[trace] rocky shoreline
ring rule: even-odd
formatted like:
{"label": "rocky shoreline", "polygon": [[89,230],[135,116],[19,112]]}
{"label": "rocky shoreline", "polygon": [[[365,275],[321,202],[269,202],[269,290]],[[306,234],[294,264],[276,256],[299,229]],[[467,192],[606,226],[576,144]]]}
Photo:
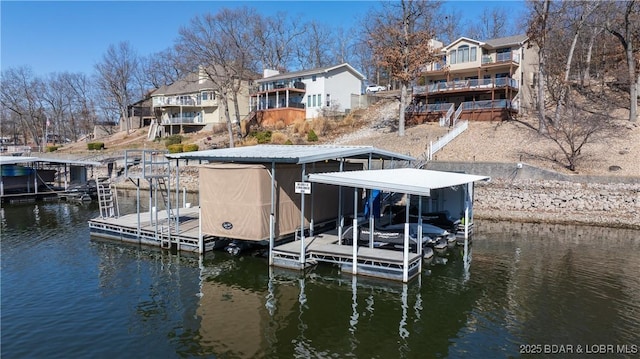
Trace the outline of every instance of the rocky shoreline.
{"label": "rocky shoreline", "polygon": [[[633,229],[640,230],[640,180],[636,183],[582,183],[566,181],[538,180],[525,179],[507,180],[497,178],[487,182],[476,183],[474,197],[474,215],[476,219],[535,223],[572,224]],[[180,170],[180,188],[190,192],[198,192],[198,166],[182,166]],[[111,179],[118,189],[136,189],[132,182],[120,177]]]}
{"label": "rocky shoreline", "polygon": [[635,184],[613,183],[606,184],[594,183],[580,183],[564,181],[520,180],[513,181],[498,180],[493,180],[488,183],[479,183],[475,186],[474,205],[474,215],[477,219],[500,220],[537,223],[573,224],[621,228],[634,229],[640,230],[640,181]]}

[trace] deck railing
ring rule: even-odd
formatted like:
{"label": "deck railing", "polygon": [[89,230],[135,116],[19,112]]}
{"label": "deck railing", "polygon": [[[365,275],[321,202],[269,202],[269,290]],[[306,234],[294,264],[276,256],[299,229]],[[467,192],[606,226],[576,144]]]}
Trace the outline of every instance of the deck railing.
{"label": "deck railing", "polygon": [[446,115],[441,118],[439,122],[440,126],[444,127],[445,126],[450,126],[451,116],[453,115],[454,111],[454,104],[452,103],[450,103]]}
{"label": "deck railing", "polygon": [[519,88],[518,82],[514,79],[510,78],[498,78],[494,79],[470,79],[454,81],[433,83],[425,86],[413,86],[413,95],[419,94],[432,93],[460,90],[482,90],[495,88],[499,88],[507,86],[514,88]]}

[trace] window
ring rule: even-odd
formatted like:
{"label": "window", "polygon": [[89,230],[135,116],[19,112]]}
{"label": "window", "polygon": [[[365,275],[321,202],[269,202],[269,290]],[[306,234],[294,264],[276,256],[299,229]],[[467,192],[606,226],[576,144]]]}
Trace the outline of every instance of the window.
{"label": "window", "polygon": [[475,46],[470,48],[470,60],[471,62],[475,62],[476,61],[477,47],[476,48]]}
{"label": "window", "polygon": [[315,107],[316,107],[316,95],[314,95],[316,94],[312,95],[312,106]]}
{"label": "window", "polygon": [[311,107],[311,95],[307,95],[307,107]]}
{"label": "window", "polygon": [[326,106],[329,107],[330,107],[330,94],[326,94]]}
{"label": "window", "polygon": [[458,48],[458,63],[462,63],[469,62],[469,46],[467,45],[463,45]]}
{"label": "window", "polygon": [[456,50],[452,50],[450,54],[451,64],[456,64]]}
{"label": "window", "polygon": [[312,81],[315,82],[316,80],[316,75],[312,75]]}
{"label": "window", "polygon": [[322,99],[321,101],[322,95],[320,94],[316,95],[318,96],[317,102],[317,106],[321,107],[322,105]]}

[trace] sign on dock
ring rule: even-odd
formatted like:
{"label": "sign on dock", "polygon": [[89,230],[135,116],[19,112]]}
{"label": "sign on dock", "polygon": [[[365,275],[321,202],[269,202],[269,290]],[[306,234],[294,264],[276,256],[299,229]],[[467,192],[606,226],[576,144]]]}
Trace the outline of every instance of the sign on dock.
{"label": "sign on dock", "polygon": [[309,182],[295,182],[295,193],[298,193],[311,194],[311,183]]}

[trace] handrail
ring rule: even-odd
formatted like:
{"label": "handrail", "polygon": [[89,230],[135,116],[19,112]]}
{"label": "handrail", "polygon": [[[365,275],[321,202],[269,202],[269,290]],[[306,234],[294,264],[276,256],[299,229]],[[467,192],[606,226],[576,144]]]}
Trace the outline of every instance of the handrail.
{"label": "handrail", "polygon": [[462,111],[464,103],[461,103],[455,113],[453,119],[453,126],[455,126],[460,115]]}
{"label": "handrail", "polygon": [[453,130],[449,132],[444,136],[439,139],[434,143],[433,141],[430,142],[429,147],[428,160],[432,160],[434,154],[454,139],[468,128],[468,121],[464,120],[457,126],[455,126]]}
{"label": "handrail", "polygon": [[448,126],[446,127],[450,126],[451,117],[454,111],[454,105],[455,104],[451,103],[449,108],[445,116],[440,119],[440,125],[441,127]]}

